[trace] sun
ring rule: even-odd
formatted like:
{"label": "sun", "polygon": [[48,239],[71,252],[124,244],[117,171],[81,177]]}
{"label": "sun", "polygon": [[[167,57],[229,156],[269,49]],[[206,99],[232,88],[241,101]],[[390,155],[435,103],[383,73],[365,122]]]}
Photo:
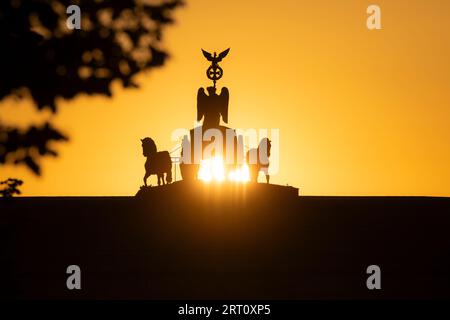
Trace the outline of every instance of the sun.
{"label": "sun", "polygon": [[198,173],[198,178],[203,181],[207,182],[216,181],[221,182],[225,180],[225,167],[223,159],[220,157],[212,157],[214,158],[203,159],[200,164],[200,167]]}
{"label": "sun", "polygon": [[243,182],[241,183],[249,182],[250,180],[250,174],[248,165],[245,162],[244,164],[236,169],[229,172],[228,174],[228,178],[230,181],[237,182]]}
{"label": "sun", "polygon": [[240,183],[245,183],[249,181],[250,177],[248,165],[244,163],[244,164],[236,168],[237,169],[227,171],[224,160],[220,157],[216,156],[214,157],[201,160],[200,167],[198,173],[198,179],[203,181],[207,183],[212,182],[221,182],[228,181]]}

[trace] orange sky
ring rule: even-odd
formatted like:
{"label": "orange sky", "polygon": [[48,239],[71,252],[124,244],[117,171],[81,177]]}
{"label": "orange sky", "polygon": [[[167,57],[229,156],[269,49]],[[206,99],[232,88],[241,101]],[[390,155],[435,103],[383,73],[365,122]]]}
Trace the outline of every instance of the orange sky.
{"label": "orange sky", "polygon": [[[25,180],[23,195],[133,195],[142,183],[144,161],[139,139],[148,136],[156,140],[159,150],[172,149],[175,145],[170,136],[175,128],[192,128],[196,115],[196,94],[198,87],[210,85],[204,74],[208,64],[201,54],[200,48],[216,52],[231,46],[231,52],[221,65],[226,73],[218,85],[230,88],[229,126],[237,128],[280,128],[280,171],[270,182],[298,186],[302,195],[421,195],[450,196],[450,41],[450,0],[417,0],[375,1],[349,0],[284,1],[192,0],[175,14],[177,24],[166,29],[165,44],[172,56],[164,68],[138,76],[141,90],[124,90],[114,84],[114,99],[81,95],[71,101],[59,101],[59,114],[36,114],[29,101],[3,100],[0,105],[1,120],[7,123],[25,124],[51,118],[72,139],[69,143],[59,146],[60,158],[43,160],[43,177],[35,177],[24,167],[0,166],[0,178],[17,177]],[[382,9],[382,30],[369,31],[366,27],[366,7],[374,2]]]}

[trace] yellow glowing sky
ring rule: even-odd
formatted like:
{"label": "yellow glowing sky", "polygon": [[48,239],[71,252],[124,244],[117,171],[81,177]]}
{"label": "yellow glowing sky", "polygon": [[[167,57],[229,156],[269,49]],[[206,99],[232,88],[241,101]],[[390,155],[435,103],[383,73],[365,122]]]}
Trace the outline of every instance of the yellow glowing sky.
{"label": "yellow glowing sky", "polygon": [[[13,166],[0,167],[0,178],[17,177],[25,180],[24,195],[132,195],[139,189],[144,171],[144,162],[139,139],[148,136],[154,138],[160,150],[170,149],[175,145],[170,136],[174,128],[191,128],[196,115],[196,92],[199,86],[209,85],[204,73],[208,64],[201,54],[200,47],[212,51],[231,47],[230,55],[221,63],[226,73],[218,85],[230,88],[229,126],[237,128],[280,128],[280,171],[270,182],[298,186],[302,194],[315,195],[425,195],[450,196],[450,0],[397,0],[393,1],[333,0],[302,1],[298,0],[271,1],[253,0],[192,0],[175,14],[177,24],[166,29],[165,44],[172,56],[164,68],[138,76],[141,90],[126,90],[114,85],[114,98],[79,96],[71,101],[59,101],[60,112],[53,116],[48,113],[37,115],[28,101],[22,102],[6,99],[0,105],[1,119],[7,123],[24,124],[50,118],[71,137],[71,142],[58,147],[60,158],[43,160],[43,177],[35,177],[27,169]],[[373,2],[381,6],[383,30],[369,31],[366,27],[366,7]]]}

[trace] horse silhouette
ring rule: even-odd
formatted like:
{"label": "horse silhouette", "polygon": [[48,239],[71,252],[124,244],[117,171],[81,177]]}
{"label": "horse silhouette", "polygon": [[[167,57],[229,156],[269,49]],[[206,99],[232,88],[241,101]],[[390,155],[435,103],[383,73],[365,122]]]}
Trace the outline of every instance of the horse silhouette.
{"label": "horse silhouette", "polygon": [[[158,179],[158,186],[162,184],[167,184],[172,182],[172,174],[171,170],[172,166],[172,161],[168,151],[157,152],[157,148],[155,142],[151,138],[148,137],[141,139],[143,151],[143,154],[147,159],[145,163],[145,169],[146,171],[143,179],[145,187],[147,184],[147,180],[150,175],[156,174]],[[164,177],[164,173],[166,173],[165,180]]]}
{"label": "horse silhouette", "polygon": [[246,157],[247,163],[249,168],[250,178],[250,182],[257,182],[259,172],[262,171],[265,173],[266,181],[268,184],[270,180],[270,176],[268,172],[270,152],[271,148],[271,141],[267,138],[263,138],[260,142],[258,148],[251,149],[247,152]]}

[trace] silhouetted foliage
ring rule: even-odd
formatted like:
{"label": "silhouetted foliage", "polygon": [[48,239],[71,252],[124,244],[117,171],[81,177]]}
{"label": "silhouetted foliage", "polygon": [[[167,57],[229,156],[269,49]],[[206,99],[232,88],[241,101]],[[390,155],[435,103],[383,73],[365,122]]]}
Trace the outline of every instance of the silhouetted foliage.
{"label": "silhouetted foliage", "polygon": [[9,179],[0,182],[1,187],[0,191],[0,195],[3,197],[7,198],[11,197],[16,194],[18,195],[21,194],[20,190],[17,188],[23,184],[23,181],[18,179],[9,178]]}
{"label": "silhouetted foliage", "polygon": [[[141,71],[163,65],[168,53],[161,49],[162,28],[172,22],[171,15],[175,8],[182,4],[182,0],[162,0],[158,1],[142,0],[56,0],[52,1],[32,0],[1,0],[0,5],[0,37],[2,45],[0,52],[0,100],[12,94],[21,98],[30,96],[39,110],[47,108],[53,112],[57,111],[56,98],[71,99],[79,93],[111,95],[110,86],[112,81],[118,80],[126,87],[137,87],[132,77]],[[47,124],[42,128],[33,128],[21,133],[14,129],[0,128],[0,163],[24,163],[39,175],[39,166],[34,158],[40,155],[57,155],[46,146],[50,140],[65,140],[64,136],[56,129]],[[65,23],[70,15],[65,12],[70,5],[78,5],[81,10],[81,29],[70,30]],[[22,154],[8,157],[9,153]],[[39,152],[30,152],[33,148]]]}
{"label": "silhouetted foliage", "polygon": [[5,164],[7,161],[16,164],[24,164],[36,174],[40,175],[40,167],[37,161],[37,157],[49,155],[52,156],[57,156],[57,152],[51,149],[49,145],[51,141],[64,141],[68,139],[55,129],[48,123],[47,123],[40,127],[32,126],[24,132],[22,132],[15,128],[9,129],[0,127],[0,164]]}

